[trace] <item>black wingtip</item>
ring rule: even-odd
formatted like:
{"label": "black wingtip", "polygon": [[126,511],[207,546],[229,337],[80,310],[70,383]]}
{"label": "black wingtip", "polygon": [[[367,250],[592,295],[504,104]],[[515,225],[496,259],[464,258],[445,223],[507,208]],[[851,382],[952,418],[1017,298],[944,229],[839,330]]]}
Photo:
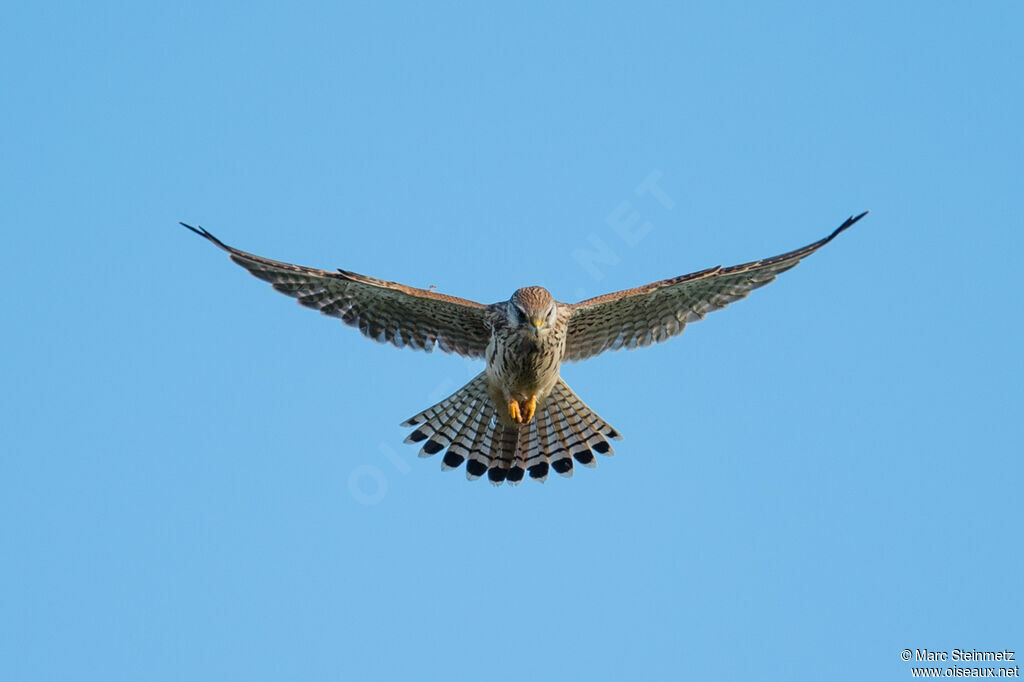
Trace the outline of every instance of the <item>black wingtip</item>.
{"label": "black wingtip", "polygon": [[869,213],[871,211],[867,210],[855,216],[852,215],[830,234],[826,239],[826,243],[832,240],[839,234],[853,225]]}
{"label": "black wingtip", "polygon": [[195,233],[196,234],[205,238],[224,250],[231,250],[227,246],[208,231],[200,226],[193,226],[180,221],[179,224]]}

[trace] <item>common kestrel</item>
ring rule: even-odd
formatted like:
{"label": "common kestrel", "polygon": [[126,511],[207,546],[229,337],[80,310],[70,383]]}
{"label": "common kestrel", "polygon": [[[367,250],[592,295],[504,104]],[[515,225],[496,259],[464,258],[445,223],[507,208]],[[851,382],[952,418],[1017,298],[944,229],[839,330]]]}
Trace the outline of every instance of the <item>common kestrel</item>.
{"label": "common kestrel", "polygon": [[597,466],[593,453],[614,454],[608,439],[621,439],[619,432],[586,406],[558,375],[561,362],[590,358],[604,351],[642,347],[681,334],[685,325],[748,295],[817,250],[862,218],[866,212],[848,218],[826,238],[785,254],[732,267],[716,267],[571,304],[556,301],[547,290],[536,285],[517,289],[508,300],[488,305],[341,270],[332,272],[270,260],[227,246],[203,228],[181,224],[229,253],[231,259],[277,290],[326,315],[337,317],[373,340],[430,351],[437,345],[440,350],[486,361],[486,369],[446,399],[406,420],[402,426],[415,427],[405,442],[422,442],[421,457],[447,450],[442,459],[442,469],[456,468],[465,461],[467,478],[473,480],[485,474],[495,484],[520,482],[526,476],[544,481],[550,469],[571,477],[575,461],[589,467]]}

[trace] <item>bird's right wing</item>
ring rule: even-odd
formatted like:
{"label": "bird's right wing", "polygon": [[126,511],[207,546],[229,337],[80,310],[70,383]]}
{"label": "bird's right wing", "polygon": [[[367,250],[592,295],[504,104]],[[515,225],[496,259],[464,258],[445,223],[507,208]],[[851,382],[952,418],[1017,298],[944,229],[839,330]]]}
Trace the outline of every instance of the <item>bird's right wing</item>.
{"label": "bird's right wing", "polygon": [[468,357],[483,357],[490,335],[488,319],[489,307],[479,303],[341,270],[332,272],[270,260],[228,246],[204,229],[181,224],[229,253],[231,259],[257,277],[270,283],[274,289],[297,299],[300,304],[318,310],[323,314],[340,318],[345,324],[356,327],[367,337],[399,347],[407,346],[430,352],[436,344],[440,350]]}
{"label": "bird's right wing", "polygon": [[828,236],[804,247],[778,256],[726,268],[720,266],[631,289],[608,294],[572,304],[564,360],[579,360],[594,356],[606,350],[631,349],[663,341],[681,333],[687,323],[703,319],[706,314],[747,296],[752,290],[770,283],[779,274],[797,265],[801,259],[815,252],[864,216],[865,212],[848,219]]}

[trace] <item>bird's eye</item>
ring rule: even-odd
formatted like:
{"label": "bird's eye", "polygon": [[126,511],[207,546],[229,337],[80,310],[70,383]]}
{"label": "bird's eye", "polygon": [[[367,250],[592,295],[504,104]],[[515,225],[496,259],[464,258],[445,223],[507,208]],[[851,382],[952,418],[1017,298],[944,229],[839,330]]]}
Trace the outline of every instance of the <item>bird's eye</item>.
{"label": "bird's eye", "polygon": [[515,307],[515,311],[517,320],[521,323],[526,320],[526,316],[520,307]]}

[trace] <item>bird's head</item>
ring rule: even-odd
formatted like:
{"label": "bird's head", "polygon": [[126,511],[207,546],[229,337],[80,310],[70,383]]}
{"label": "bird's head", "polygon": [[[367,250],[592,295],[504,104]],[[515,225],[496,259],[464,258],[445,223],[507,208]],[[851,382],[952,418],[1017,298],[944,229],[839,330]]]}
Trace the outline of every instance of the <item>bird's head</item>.
{"label": "bird's head", "polygon": [[513,328],[518,328],[536,336],[547,333],[555,323],[557,315],[556,310],[556,304],[549,291],[539,286],[532,286],[518,289],[512,294],[507,307],[509,325]]}

